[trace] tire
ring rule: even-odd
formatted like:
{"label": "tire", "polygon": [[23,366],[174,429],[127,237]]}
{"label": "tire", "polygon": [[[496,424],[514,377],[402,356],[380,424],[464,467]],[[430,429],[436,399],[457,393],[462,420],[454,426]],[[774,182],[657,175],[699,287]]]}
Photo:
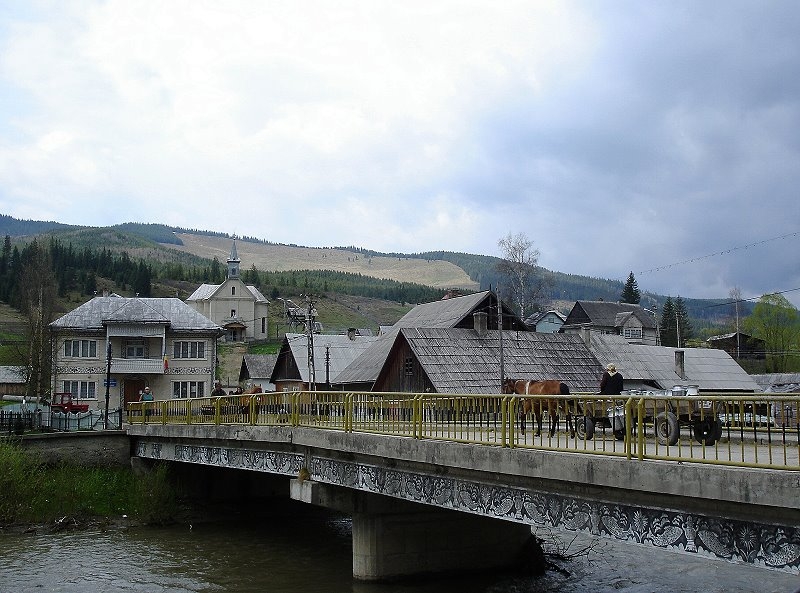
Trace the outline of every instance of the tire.
{"label": "tire", "polygon": [[722,430],[722,426],[720,420],[713,420],[707,419],[700,421],[696,421],[693,426],[693,436],[695,440],[706,445],[714,445],[715,442],[721,438]]}
{"label": "tire", "polygon": [[625,438],[625,430],[614,430],[613,433],[614,437],[618,440],[623,441]]}
{"label": "tire", "polygon": [[661,412],[656,416],[655,425],[655,431],[658,444],[671,446],[677,444],[680,434],[678,420],[673,412],[668,411],[666,412]]}
{"label": "tire", "polygon": [[584,416],[582,417],[578,417],[575,422],[576,432],[577,437],[583,440],[588,440],[592,439],[595,431],[595,424],[593,419],[589,417]]}

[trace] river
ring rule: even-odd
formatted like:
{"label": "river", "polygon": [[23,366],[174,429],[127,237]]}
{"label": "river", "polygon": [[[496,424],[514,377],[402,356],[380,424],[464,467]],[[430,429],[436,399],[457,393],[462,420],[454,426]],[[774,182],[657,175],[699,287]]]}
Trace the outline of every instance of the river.
{"label": "river", "polygon": [[250,520],[245,519],[173,525],[166,527],[117,526],[112,529],[63,532],[54,534],[0,534],[0,593],[208,593],[547,593],[559,591],[567,593],[666,593],[687,592],[794,593],[800,586],[800,577],[765,569],[700,558],[694,555],[657,550],[582,536],[566,535],[553,544],[572,553],[589,546],[589,551],[561,564],[571,575],[553,571],[540,578],[499,573],[454,577],[424,582],[378,584],[353,581],[350,524],[348,518],[306,506],[285,505],[270,515]]}

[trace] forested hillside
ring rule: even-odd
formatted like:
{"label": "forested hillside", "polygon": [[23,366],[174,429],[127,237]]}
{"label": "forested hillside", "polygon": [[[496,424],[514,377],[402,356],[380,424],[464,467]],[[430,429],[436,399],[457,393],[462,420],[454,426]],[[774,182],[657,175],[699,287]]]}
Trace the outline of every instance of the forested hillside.
{"label": "forested hillside", "polygon": [[[0,234],[7,237],[0,263],[0,300],[14,305],[13,291],[16,281],[13,272],[34,236],[49,251],[60,297],[72,295],[73,300],[93,294],[95,290],[109,289],[125,294],[177,295],[184,299],[200,283],[218,283],[223,280],[227,255],[232,237],[227,234],[153,224],[129,223],[103,228],[70,226],[54,222],[22,221],[0,214]],[[497,271],[498,257],[441,251],[412,254],[384,253],[353,247],[338,247],[327,249],[279,245],[260,238],[236,238],[241,250],[259,261],[259,266],[242,259],[244,281],[259,287],[268,298],[304,293],[353,295],[405,303],[424,302],[441,298],[448,285],[431,286],[415,281],[423,277],[421,270],[428,274],[447,269],[438,266],[444,262],[461,270],[474,284],[474,290],[496,289],[501,280]],[[557,307],[566,313],[575,300],[620,300],[623,282],[542,270],[550,279],[544,305]],[[732,307],[721,305],[724,301],[684,299],[686,309],[696,328],[714,324],[720,326],[731,320]],[[642,290],[642,306],[660,310],[667,297]],[[211,242],[216,240],[214,249],[196,249],[194,245]],[[408,260],[423,260],[424,268],[415,268]],[[753,307],[745,302],[739,314],[746,315]],[[378,259],[395,264],[378,266]],[[189,248],[181,236],[193,245]],[[265,256],[257,256],[263,249]]]}

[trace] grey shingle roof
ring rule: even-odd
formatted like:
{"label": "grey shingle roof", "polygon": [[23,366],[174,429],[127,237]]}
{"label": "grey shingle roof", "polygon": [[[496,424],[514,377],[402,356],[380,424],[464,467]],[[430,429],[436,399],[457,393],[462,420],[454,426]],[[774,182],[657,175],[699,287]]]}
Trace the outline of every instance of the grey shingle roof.
{"label": "grey shingle roof", "polygon": [[764,374],[750,375],[763,391],[773,393],[791,393],[800,391],[800,373],[773,373],[769,374]]}
{"label": "grey shingle roof", "polygon": [[[187,301],[199,301],[211,298],[220,288],[223,284],[201,284],[187,299]],[[257,302],[269,302],[266,298],[255,286],[249,285],[245,285],[247,289]]]}
{"label": "grey shingle roof", "polygon": [[49,324],[54,329],[102,330],[107,324],[129,323],[140,324],[168,324],[170,331],[204,331],[221,333],[223,329],[179,299],[175,298],[152,298],[109,296],[104,296],[94,298]]}
{"label": "grey shingle roof", "polygon": [[245,354],[243,357],[239,379],[241,381],[248,379],[269,379],[273,371],[277,358],[277,354],[267,354],[263,355],[257,354]]}
{"label": "grey shingle roof", "polygon": [[654,316],[650,315],[639,305],[601,301],[577,301],[567,317],[565,325],[571,325],[589,323],[597,326],[612,327],[618,327],[624,319],[616,317],[621,313],[633,313],[641,323],[643,327],[655,329],[656,323]]}
{"label": "grey shingle roof", "polygon": [[[484,309],[488,300],[494,300],[494,295],[490,290],[469,295],[451,298],[417,305],[388,330],[381,334],[380,339],[367,349],[337,377],[337,382],[343,384],[371,383],[376,380],[393,344],[398,332],[402,328],[453,328],[459,324],[472,326],[472,315]],[[504,305],[504,313],[514,318],[514,323],[522,325],[521,321],[509,310]]]}
{"label": "grey shingle roof", "polygon": [[0,384],[21,384],[25,382],[25,367],[19,366],[0,366]]}
{"label": "grey shingle roof", "polygon": [[[398,339],[405,339],[439,393],[499,393],[499,361],[500,343],[498,331],[489,331],[482,337],[473,329],[417,328],[402,328]],[[503,334],[503,355],[506,378],[538,380],[558,379],[566,383],[572,391],[584,391],[596,389],[602,369],[581,338],[574,334],[553,334],[505,330]]]}
{"label": "grey shingle roof", "polygon": [[[668,389],[675,385],[698,385],[701,390],[710,391],[759,391],[758,385],[736,362],[731,356],[722,350],[710,348],[680,348],[634,344],[630,344],[621,336],[592,332],[590,338],[589,348],[603,366],[609,363],[614,363],[627,381],[652,381],[658,384],[660,389]],[[684,366],[686,378],[681,378],[677,373],[675,367],[675,353],[678,349],[684,351]]]}

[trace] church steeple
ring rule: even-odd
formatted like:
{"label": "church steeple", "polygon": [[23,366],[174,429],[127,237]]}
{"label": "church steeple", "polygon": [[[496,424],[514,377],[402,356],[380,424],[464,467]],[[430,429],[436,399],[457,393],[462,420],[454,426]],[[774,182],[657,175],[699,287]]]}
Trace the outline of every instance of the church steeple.
{"label": "church steeple", "polygon": [[240,260],[238,257],[236,247],[235,236],[234,236],[230,255],[227,261],[228,275],[228,279],[235,278],[239,278],[239,268]]}

